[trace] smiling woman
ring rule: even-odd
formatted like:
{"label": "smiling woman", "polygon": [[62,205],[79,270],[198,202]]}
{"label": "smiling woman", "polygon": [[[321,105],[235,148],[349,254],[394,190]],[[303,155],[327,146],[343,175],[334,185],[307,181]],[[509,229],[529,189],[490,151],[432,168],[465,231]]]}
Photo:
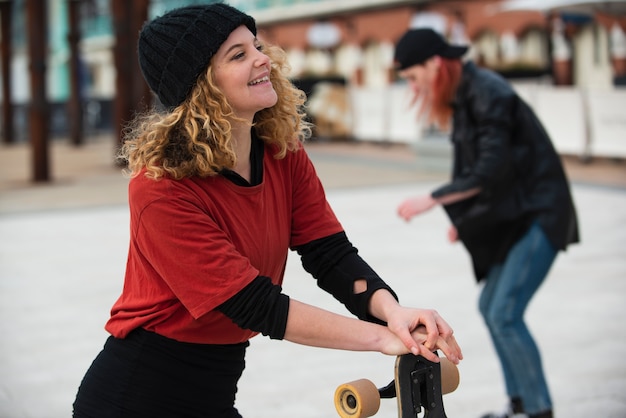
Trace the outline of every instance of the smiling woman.
{"label": "smiling woman", "polygon": [[277,101],[277,97],[269,78],[271,67],[270,59],[263,51],[263,47],[252,32],[245,26],[240,26],[232,32],[223,45],[218,51],[212,61],[213,75],[216,86],[220,89],[230,104],[235,115],[251,123],[256,113],[261,110],[273,106]]}
{"label": "smiling woman", "polygon": [[[434,310],[402,307],[393,291],[358,254],[325,198],[325,191],[301,142],[309,133],[302,107],[306,98],[288,79],[284,52],[277,47],[265,46],[256,38],[255,19],[223,3],[177,8],[146,24],[139,37],[138,54],[145,79],[167,109],[162,113],[152,111],[138,117],[130,127],[120,157],[128,161],[131,177],[129,186],[130,238],[124,285],[105,328],[111,335],[82,380],[74,405],[74,417],[145,417],[170,416],[240,418],[234,402],[249,340],[258,334],[311,346],[397,355],[411,352],[438,362],[437,349],[455,363],[463,356],[450,327]],[[289,250],[297,251],[306,270],[357,318],[340,315],[289,298],[281,289]]]}

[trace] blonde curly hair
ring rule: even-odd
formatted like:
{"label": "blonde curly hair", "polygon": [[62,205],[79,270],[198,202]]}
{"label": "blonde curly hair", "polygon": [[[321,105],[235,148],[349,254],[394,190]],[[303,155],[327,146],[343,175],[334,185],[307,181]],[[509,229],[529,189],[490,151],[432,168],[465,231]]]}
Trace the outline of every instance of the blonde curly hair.
{"label": "blonde curly hair", "polygon": [[[126,162],[131,176],[136,176],[145,168],[145,175],[155,180],[167,175],[176,180],[194,176],[203,177],[214,176],[224,169],[232,169],[237,161],[233,147],[230,121],[237,119],[225,97],[214,84],[212,67],[210,63],[205,73],[200,75],[188,98],[170,112],[160,112],[154,109],[139,115],[125,128],[124,142],[118,154],[119,159]],[[253,122],[258,136],[266,143],[276,145],[275,158],[284,158],[288,152],[297,150],[302,142],[311,136],[311,128],[305,117],[304,107],[305,95],[293,85],[286,75],[289,68],[284,50],[276,46],[263,45],[263,50],[271,59],[270,79],[279,99],[274,106],[257,112]]]}

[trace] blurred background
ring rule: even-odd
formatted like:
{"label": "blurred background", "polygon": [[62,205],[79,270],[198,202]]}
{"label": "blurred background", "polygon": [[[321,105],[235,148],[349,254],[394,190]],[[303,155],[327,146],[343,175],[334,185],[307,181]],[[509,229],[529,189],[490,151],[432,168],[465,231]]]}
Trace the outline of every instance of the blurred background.
{"label": "blurred background", "polygon": [[[626,157],[626,49],[626,3],[622,1],[546,0],[341,0],[231,0],[232,4],[257,18],[260,39],[282,46],[290,57],[292,81],[309,95],[308,113],[316,125],[315,139],[335,141],[366,141],[409,145],[425,162],[446,164],[450,156],[445,134],[418,122],[413,111],[407,111],[410,101],[407,90],[393,71],[393,45],[408,28],[426,26],[437,29],[453,43],[472,45],[467,58],[496,71],[511,80],[522,96],[532,105],[550,133],[559,152],[589,161],[594,157],[620,159]],[[28,143],[32,149],[31,180],[48,182],[53,176],[48,149],[51,140],[62,139],[78,147],[94,136],[109,135],[119,143],[123,124],[144,108],[159,105],[143,81],[136,59],[136,39],[143,22],[172,8],[205,1],[161,0],[0,0],[2,97],[0,125],[3,144]]]}
{"label": "blurred background", "polygon": [[[626,316],[626,115],[626,0],[257,0],[230,0],[257,19],[260,39],[282,46],[290,58],[292,81],[308,94],[308,115],[316,125],[314,137],[305,144],[334,209],[360,251],[410,306],[434,307],[452,324],[465,353],[459,389],[444,400],[450,417],[472,418],[506,403],[496,361],[475,305],[478,291],[463,247],[449,245],[444,236],[449,221],[441,210],[407,224],[394,213],[398,203],[410,195],[425,193],[448,179],[451,159],[448,135],[418,121],[406,86],[392,70],[393,45],[408,28],[428,26],[442,32],[451,42],[472,45],[467,58],[504,75],[541,118],[564,162],[571,182],[582,231],[582,243],[562,255],[529,313],[529,321],[541,345],[559,416],[563,418],[626,418],[626,332],[622,321]],[[161,106],[144,83],[136,59],[136,38],[144,22],[174,7],[207,1],[159,0],[0,0],[0,418],[67,418],[80,380],[105,340],[104,322],[122,286],[128,241],[127,179],[113,160],[127,122],[144,109]],[[336,416],[331,400],[339,383],[366,377],[387,385],[393,364],[378,354],[318,350],[256,337],[251,347],[237,402],[244,416],[260,418],[318,418]],[[296,258],[290,255],[285,289],[290,296],[345,314],[345,310],[317,288]],[[386,402],[378,416],[396,416],[394,402]]]}

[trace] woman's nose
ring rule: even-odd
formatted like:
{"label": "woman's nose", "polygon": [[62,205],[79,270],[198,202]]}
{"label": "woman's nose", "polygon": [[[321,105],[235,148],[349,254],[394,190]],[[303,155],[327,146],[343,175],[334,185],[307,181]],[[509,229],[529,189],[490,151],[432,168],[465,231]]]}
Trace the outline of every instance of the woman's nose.
{"label": "woman's nose", "polygon": [[269,66],[270,60],[269,56],[264,53],[264,52],[257,50],[257,55],[256,62],[257,66]]}

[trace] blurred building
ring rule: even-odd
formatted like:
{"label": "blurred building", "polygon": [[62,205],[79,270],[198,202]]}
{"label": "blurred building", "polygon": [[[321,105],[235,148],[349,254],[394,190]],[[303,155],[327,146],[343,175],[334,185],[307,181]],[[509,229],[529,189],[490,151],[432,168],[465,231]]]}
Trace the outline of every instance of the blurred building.
{"label": "blurred building", "polygon": [[[346,1],[341,2],[327,1],[294,2],[270,9],[252,11],[258,22],[261,37],[284,48],[289,55],[294,79],[310,96],[309,112],[315,119],[320,137],[341,137],[346,135],[359,140],[417,143],[421,153],[431,142],[421,140],[426,136],[439,136],[430,127],[420,125],[413,112],[407,111],[410,103],[406,90],[393,71],[393,45],[408,28],[427,26],[437,30],[454,43],[469,44],[471,48],[467,58],[496,71],[512,81],[520,93],[539,113],[562,153],[580,155],[586,158],[593,151],[600,154],[626,156],[626,144],[602,147],[599,139],[592,141],[594,135],[610,142],[624,135],[624,119],[610,110],[626,106],[622,92],[615,92],[616,88],[624,83],[626,46],[624,40],[625,17],[599,13],[552,12],[536,10],[502,11],[500,0],[366,1]],[[564,120],[576,121],[567,125]]]}
{"label": "blurred building", "polygon": [[[406,111],[408,104],[406,92],[393,72],[393,45],[409,27],[429,26],[441,32],[452,42],[472,45],[468,57],[523,85],[566,86],[582,89],[613,89],[626,79],[626,17],[599,14],[587,15],[533,11],[502,12],[499,7],[501,0],[231,0],[228,2],[257,18],[260,39],[284,47],[291,64],[291,77],[310,97],[309,109],[317,123],[319,136],[412,142],[424,127],[414,125],[414,117]],[[87,128],[109,129],[112,98],[116,96],[113,48],[114,44],[110,0],[81,0],[81,79]],[[49,27],[48,97],[57,108],[52,114],[52,125],[55,130],[63,130],[63,104],[69,93],[67,0],[47,0]],[[18,107],[28,102],[28,63],[25,49],[24,0],[15,0],[13,10],[13,78],[12,101]],[[207,3],[207,0],[151,0],[148,16],[154,17],[174,7],[195,3]],[[387,115],[372,126],[373,121],[359,115],[371,115],[377,112]],[[24,115],[18,112],[17,120]]]}

